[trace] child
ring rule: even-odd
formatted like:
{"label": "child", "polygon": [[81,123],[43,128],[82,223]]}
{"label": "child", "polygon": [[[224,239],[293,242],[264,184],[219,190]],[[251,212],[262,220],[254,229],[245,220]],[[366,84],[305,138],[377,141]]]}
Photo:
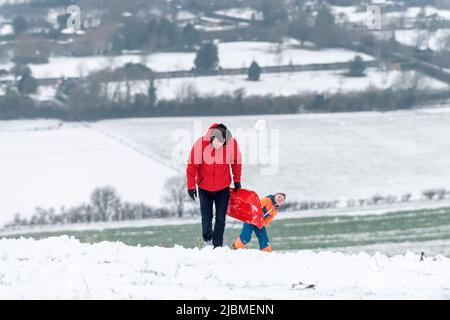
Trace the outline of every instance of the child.
{"label": "child", "polygon": [[280,192],[273,195],[269,195],[261,199],[262,210],[264,214],[263,226],[260,230],[257,226],[248,223],[244,223],[240,236],[234,241],[233,245],[234,249],[240,249],[245,248],[246,244],[250,242],[252,232],[256,232],[255,233],[259,241],[260,250],[268,252],[272,251],[271,245],[268,237],[267,232],[265,227],[269,225],[272,220],[278,212],[278,210],[282,205],[286,199],[286,195]]}

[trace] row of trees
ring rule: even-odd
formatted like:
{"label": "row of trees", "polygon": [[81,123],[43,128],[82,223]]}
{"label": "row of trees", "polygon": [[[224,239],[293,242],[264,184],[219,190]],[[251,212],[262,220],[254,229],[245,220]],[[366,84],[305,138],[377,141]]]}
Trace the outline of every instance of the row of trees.
{"label": "row of trees", "polygon": [[[349,208],[360,207],[375,205],[386,204],[403,203],[411,201],[412,197],[412,193],[406,193],[399,196],[391,195],[384,195],[377,194],[369,198],[349,199],[346,201],[344,205]],[[297,211],[321,209],[337,208],[342,201],[336,200],[334,201],[289,201],[283,206],[284,210],[291,211]],[[450,200],[450,190],[446,190],[445,188],[439,188],[437,189],[430,189],[422,192],[422,198],[428,200],[441,200],[449,198]]]}
{"label": "row of trees", "polygon": [[446,198],[450,198],[450,190],[446,190],[445,188],[440,188],[436,189],[433,189],[425,190],[422,194],[425,199],[432,200],[441,200]]}
{"label": "row of trees", "polygon": [[[267,114],[286,114],[312,112],[332,112],[385,111],[403,109],[408,109],[417,104],[432,100],[445,99],[450,98],[450,91],[432,91],[425,89],[420,89],[418,85],[413,83],[405,87],[392,87],[385,89],[376,89],[370,88],[365,91],[349,92],[339,92],[331,94],[316,94],[308,93],[289,96],[247,96],[244,89],[240,89],[230,94],[225,94],[217,96],[201,96],[195,86],[189,86],[180,91],[176,99],[172,100],[160,99],[155,103],[158,94],[157,87],[152,81],[148,81],[148,88],[147,92],[131,95],[125,94],[125,98],[113,100],[102,84],[91,79],[81,84],[75,84],[73,88],[67,92],[67,97],[62,92],[63,106],[36,106],[36,102],[26,95],[20,94],[15,88],[6,90],[6,94],[0,97],[0,119],[11,119],[19,117],[31,118],[38,117],[55,117],[64,120],[95,120],[113,118],[136,117],[230,115]],[[129,95],[129,105],[125,104]]]}
{"label": "row of trees", "polygon": [[29,225],[47,225],[119,221],[148,219],[155,218],[164,218],[176,216],[181,218],[187,214],[193,216],[199,214],[198,202],[193,203],[188,196],[186,190],[186,180],[185,176],[173,176],[168,179],[163,187],[163,193],[161,199],[164,204],[164,208],[157,208],[149,206],[143,203],[135,203],[123,201],[115,188],[109,186],[96,188],[91,194],[89,203],[86,203],[68,208],[63,207],[58,211],[53,208],[46,209],[38,207],[30,218],[24,218],[20,214],[16,214],[12,222],[5,226],[8,227]]}
{"label": "row of trees", "polygon": [[[409,202],[412,195],[410,193],[399,196],[390,195],[388,196],[374,195],[373,197],[367,198],[353,199],[349,199],[345,202],[345,206],[349,208],[357,207],[361,207],[369,205],[390,204],[401,202]],[[341,202],[342,201],[337,200],[333,201],[292,201],[288,202],[284,205],[284,209],[290,211],[316,210],[321,209],[332,209],[338,207]]]}
{"label": "row of trees", "polygon": [[322,5],[318,10],[314,18],[313,17],[313,13],[308,11],[298,10],[293,18],[285,28],[286,30],[286,35],[299,39],[303,45],[306,41],[310,41],[314,43],[319,47],[329,47],[342,46],[351,42],[351,40],[346,30],[337,24],[334,16],[326,5]]}
{"label": "row of trees", "polygon": [[377,194],[373,196],[368,198],[352,199],[348,199],[346,205],[347,203],[347,207],[355,207],[359,206],[360,207],[368,205],[391,204],[399,202],[409,202],[411,199],[412,195],[411,193],[407,193],[400,196],[390,195],[384,196]]}
{"label": "row of trees", "polygon": [[145,20],[133,16],[126,20],[124,24],[117,31],[111,40],[113,52],[119,53],[123,50],[143,50],[153,52],[153,51],[173,49],[174,50],[184,49],[191,50],[201,43],[201,35],[191,23],[182,28],[179,27],[165,18]]}
{"label": "row of trees", "polygon": [[[192,216],[199,214],[198,202],[192,202],[186,192],[186,180],[184,176],[173,176],[166,181],[163,188],[164,192],[162,198],[165,208],[154,208],[141,203],[132,203],[123,201],[113,187],[107,187],[97,188],[92,192],[89,203],[69,208],[63,208],[58,212],[53,208],[45,209],[37,207],[33,215],[27,219],[16,213],[13,221],[5,226],[12,227],[30,225],[47,225],[117,221],[135,220],[155,218],[163,218],[175,216],[181,218],[188,213]],[[385,196],[377,194],[370,198],[350,199],[346,200],[346,206],[350,208],[384,204],[390,204],[411,201],[412,193],[407,193],[400,196],[389,195]],[[341,201],[289,201],[283,206],[283,210],[292,211],[298,211],[336,208]],[[442,200],[450,197],[450,190],[440,188],[427,190],[422,193],[423,198],[429,200]]]}
{"label": "row of trees", "polygon": [[16,214],[13,221],[5,227],[29,225],[47,225],[62,224],[83,223],[100,222],[117,221],[134,220],[154,218],[162,218],[171,216],[173,213],[167,209],[151,207],[142,203],[131,203],[122,200],[114,188],[110,187],[98,188],[92,192],[89,203],[83,204],[68,208],[62,208],[58,211],[53,208],[43,209],[45,208],[36,208],[35,213],[29,218],[23,218],[20,214]]}

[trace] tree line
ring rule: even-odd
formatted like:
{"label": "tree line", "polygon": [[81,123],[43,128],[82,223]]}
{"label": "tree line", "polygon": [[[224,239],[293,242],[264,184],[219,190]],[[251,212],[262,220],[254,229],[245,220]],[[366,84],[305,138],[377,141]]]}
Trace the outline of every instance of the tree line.
{"label": "tree line", "polygon": [[[43,208],[37,207],[31,217],[26,218],[17,213],[12,221],[4,226],[8,228],[23,226],[46,225],[57,225],[81,223],[87,223],[121,221],[176,217],[181,218],[187,215],[194,216],[199,215],[199,207],[198,202],[192,202],[186,192],[186,181],[185,176],[177,175],[167,179],[163,187],[163,194],[161,199],[165,207],[154,207],[141,203],[133,203],[122,200],[120,196],[114,188],[109,186],[96,188],[91,194],[89,202],[68,208],[62,207],[59,211],[53,208]],[[385,204],[405,203],[411,201],[412,193],[406,193],[399,196],[393,195],[383,195],[377,194],[368,198],[348,199],[343,203],[344,207],[351,208]],[[283,205],[283,210],[292,211],[331,209],[337,208],[341,202],[340,200],[330,201],[324,201],[290,200]],[[421,198],[428,201],[450,199],[450,190],[442,188],[424,190]]]}
{"label": "tree line", "polygon": [[288,96],[254,96],[246,95],[245,89],[212,97],[199,95],[197,88],[189,86],[173,100],[157,99],[157,87],[150,81],[147,93],[135,94],[127,104],[124,100],[114,101],[104,96],[99,83],[89,82],[70,91],[65,101],[58,108],[42,106],[36,107],[36,102],[28,96],[22,95],[15,90],[6,90],[6,94],[0,97],[0,119],[35,118],[55,118],[67,121],[93,121],[114,118],[141,117],[200,116],[235,115],[279,114],[375,111],[387,111],[412,108],[416,105],[430,101],[450,98],[450,91],[431,91],[413,86],[404,88],[368,89],[363,91],[327,93],[307,93]]}

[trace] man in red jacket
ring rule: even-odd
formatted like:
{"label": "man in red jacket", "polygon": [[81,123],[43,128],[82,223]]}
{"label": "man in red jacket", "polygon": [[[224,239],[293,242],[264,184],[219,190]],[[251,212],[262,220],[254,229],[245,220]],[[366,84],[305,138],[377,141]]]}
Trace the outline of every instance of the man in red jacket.
{"label": "man in red jacket", "polygon": [[[242,157],[237,143],[225,125],[214,123],[208,130],[206,134],[195,142],[190,153],[186,172],[188,193],[192,200],[196,200],[197,194],[196,185],[198,185],[198,195],[200,199],[200,207],[202,218],[202,229],[204,245],[212,245],[215,247],[222,246],[226,215],[228,205],[231,180],[230,167],[233,175],[235,191],[242,187],[240,182],[242,166]],[[214,231],[212,227],[213,208],[215,203],[216,211]]]}

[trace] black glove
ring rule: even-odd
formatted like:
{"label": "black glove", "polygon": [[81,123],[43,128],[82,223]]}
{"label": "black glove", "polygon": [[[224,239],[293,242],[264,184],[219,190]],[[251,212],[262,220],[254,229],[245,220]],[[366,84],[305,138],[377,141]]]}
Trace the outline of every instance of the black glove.
{"label": "black glove", "polygon": [[235,192],[241,188],[241,183],[239,182],[235,182],[234,185],[235,186],[234,191]]}
{"label": "black glove", "polygon": [[191,198],[194,202],[197,196],[197,190],[195,189],[190,189],[189,191],[188,189],[188,194],[190,198]]}

